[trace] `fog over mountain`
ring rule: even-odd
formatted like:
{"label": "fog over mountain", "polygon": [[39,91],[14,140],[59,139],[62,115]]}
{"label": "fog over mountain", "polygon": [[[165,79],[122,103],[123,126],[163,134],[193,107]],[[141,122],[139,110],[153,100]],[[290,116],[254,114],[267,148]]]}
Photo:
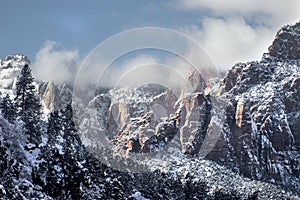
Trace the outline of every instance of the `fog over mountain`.
{"label": "fog over mountain", "polygon": [[[115,88],[105,86],[96,88],[92,83],[87,90],[81,90],[72,84],[81,59],[78,52],[57,48],[55,42],[47,41],[36,55],[36,59],[32,63],[25,55],[10,55],[0,61],[0,89],[1,93],[0,136],[0,199],[300,199],[300,181],[300,62],[300,22],[290,25],[286,25],[279,29],[259,60],[235,63],[222,77],[209,77],[190,67],[186,67],[184,83],[178,78],[179,86],[174,90],[154,82],[122,88],[136,78],[136,74],[129,75]],[[122,63],[126,73],[132,65],[150,64],[159,64],[161,60],[141,54]],[[185,9],[197,7],[199,3],[182,1]],[[149,71],[148,76],[161,79],[159,70]],[[229,13],[235,8],[221,4],[221,10]],[[171,57],[164,63],[177,65],[177,58]],[[248,13],[252,10],[249,4],[249,8],[239,11]],[[209,2],[203,1],[209,10]]]}

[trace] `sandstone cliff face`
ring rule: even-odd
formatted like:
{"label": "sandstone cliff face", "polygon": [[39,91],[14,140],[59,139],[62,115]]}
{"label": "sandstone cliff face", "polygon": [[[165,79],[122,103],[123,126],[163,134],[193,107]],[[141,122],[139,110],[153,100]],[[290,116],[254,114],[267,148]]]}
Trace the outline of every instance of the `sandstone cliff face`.
{"label": "sandstone cliff face", "polygon": [[240,63],[235,65],[227,74],[223,82],[228,100],[226,123],[224,129],[224,137],[218,142],[227,147],[226,156],[224,156],[224,148],[220,148],[218,152],[213,156],[207,156],[211,159],[218,160],[225,165],[232,166],[247,176],[256,179],[272,181],[276,180],[287,185],[299,188],[300,161],[299,130],[299,113],[300,109],[299,102],[299,83],[300,71],[299,52],[300,46],[299,23],[293,26],[286,26],[278,32],[272,45],[269,49],[270,53],[264,55],[262,60],[258,62]]}
{"label": "sandstone cliff face", "polygon": [[23,66],[27,64],[29,65],[30,63],[29,59],[25,56],[21,55],[13,55],[15,56],[10,55],[12,56],[7,56],[4,60],[0,60],[0,91],[3,96],[7,94],[14,98],[16,87],[17,80]]}
{"label": "sandstone cliff face", "polygon": [[[112,134],[116,152],[126,156],[130,153],[147,153],[161,150],[173,140],[184,154],[203,155],[203,145],[214,146],[205,155],[207,159],[211,159],[229,167],[251,178],[283,184],[296,190],[300,188],[300,95],[300,56],[299,52],[300,46],[299,23],[293,26],[287,26],[278,32],[274,41],[269,50],[259,62],[238,63],[230,69],[221,83],[211,80],[215,85],[215,91],[208,87],[212,87],[203,80],[200,75],[193,71],[189,72],[187,79],[194,90],[188,95],[174,96],[171,91],[159,92],[155,95],[149,96],[145,95],[145,90],[140,94],[144,97],[137,98],[133,101],[111,104],[108,113],[109,118],[107,126],[115,128],[109,130]],[[210,95],[224,99],[224,113],[214,105]],[[215,143],[205,144],[205,138],[214,132],[221,132]],[[161,110],[160,115],[153,112],[152,105],[159,105],[157,110]],[[182,89],[182,95],[188,89],[188,85]],[[216,120],[216,115],[224,115]],[[225,120],[221,123],[215,123],[215,122]],[[130,94],[125,98],[130,99]]]}
{"label": "sandstone cliff face", "polygon": [[[64,108],[67,104],[71,103],[72,97],[72,89],[71,85],[65,83],[61,85],[57,85],[51,81],[41,81],[35,80],[34,85],[36,86],[36,90],[37,94],[40,98],[42,109],[46,114],[55,110]],[[3,97],[7,94],[13,99],[15,95],[16,90],[16,86],[17,80],[24,65],[30,65],[30,61],[26,56],[22,55],[9,55],[4,60],[0,60],[0,91]]]}
{"label": "sandstone cliff face", "polygon": [[[84,111],[76,115],[80,131],[83,135],[84,143],[89,143],[95,146],[111,143],[115,152],[126,157],[133,153],[145,153],[158,152],[170,145],[179,149],[182,153],[197,156],[204,156],[208,159],[218,162],[250,178],[278,183],[299,191],[300,185],[300,53],[299,23],[293,26],[287,26],[281,29],[269,49],[269,53],[264,54],[262,60],[258,62],[239,63],[232,67],[221,82],[216,79],[206,83],[196,71],[190,71],[187,76],[188,84],[182,88],[181,92],[169,90],[157,85],[147,85],[139,88],[111,90],[99,94],[90,102],[88,107],[78,108]],[[51,82],[40,82],[38,92],[44,109],[51,111],[62,108],[72,100],[72,87],[66,84],[59,86]],[[13,95],[16,78],[23,64],[30,62],[23,56],[7,57],[1,62],[0,73],[1,77],[0,86],[2,94],[8,93]],[[95,142],[89,138],[101,138]],[[202,151],[205,144],[207,152]],[[184,95],[188,90],[190,95]],[[220,102],[214,100],[221,98]]]}
{"label": "sandstone cliff face", "polygon": [[68,84],[64,83],[61,85],[56,85],[54,82],[50,81],[44,81],[37,84],[37,92],[40,98],[41,103],[43,111],[48,111],[52,112],[55,110],[63,109],[67,105],[71,103],[72,99],[72,86]]}
{"label": "sandstone cliff face", "polygon": [[276,57],[280,59],[300,59],[300,48],[299,50],[300,42],[300,22],[299,22],[292,26],[289,25],[285,26],[277,32],[275,39],[272,44],[269,48],[269,52],[271,56]]}
{"label": "sandstone cliff face", "polygon": [[[193,93],[199,92],[203,92],[207,86],[207,85],[204,79],[198,71],[193,69],[190,69],[188,73],[187,80],[189,85],[191,85],[191,89],[192,88],[190,92]],[[186,86],[183,88],[184,92],[187,88],[187,86]]]}
{"label": "sandstone cliff face", "polygon": [[43,107],[48,109],[53,112],[58,105],[58,94],[59,92],[57,86],[51,81],[49,82],[43,82],[39,84],[39,95],[42,100]]}
{"label": "sandstone cliff face", "polygon": [[113,140],[117,150],[115,151],[127,156],[129,152],[136,153],[147,153],[159,151],[165,147],[176,135],[175,144],[180,147],[183,153],[191,154],[195,154],[199,152],[202,141],[203,142],[208,124],[210,120],[210,101],[208,96],[203,94],[206,87],[205,81],[197,71],[191,70],[187,77],[188,83],[184,85],[180,92],[170,90],[158,85],[146,85],[140,88],[126,89],[120,89],[104,94],[113,100],[108,110],[107,132],[108,137]]}
{"label": "sandstone cliff face", "polygon": [[[149,84],[138,88],[112,90],[99,93],[83,108],[79,101],[78,108],[74,109],[77,126],[81,134],[82,142],[96,148],[109,146],[116,155],[120,155],[126,158],[134,154],[143,154],[162,152],[166,149],[182,153],[215,161],[252,179],[267,181],[290,188],[299,193],[300,189],[300,22],[292,26],[286,26],[279,30],[271,46],[268,53],[264,54],[261,61],[242,63],[238,63],[229,70],[223,80],[213,79],[206,83],[200,74],[193,70],[187,73],[187,84],[179,91],[173,91],[158,85]],[[52,111],[63,108],[72,101],[72,87],[67,84],[57,85],[51,81],[36,83],[42,106],[44,110]],[[9,94],[13,98],[16,81],[22,67],[30,62],[24,55],[9,56],[0,62],[0,90],[2,95]],[[189,172],[183,171],[185,177],[189,176]],[[214,175],[220,177],[223,173]],[[194,171],[199,171],[196,166]]]}
{"label": "sandstone cliff face", "polygon": [[210,112],[211,110],[209,97],[201,93],[196,93],[183,98],[181,104],[179,108],[180,123],[179,128],[180,126],[180,140],[182,148],[182,152],[188,154],[195,154],[199,152],[205,136],[208,126],[210,119]]}

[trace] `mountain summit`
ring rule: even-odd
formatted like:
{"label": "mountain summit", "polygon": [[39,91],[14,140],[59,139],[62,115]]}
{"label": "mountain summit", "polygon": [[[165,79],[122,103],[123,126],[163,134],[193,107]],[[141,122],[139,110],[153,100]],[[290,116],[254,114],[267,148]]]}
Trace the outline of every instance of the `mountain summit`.
{"label": "mountain summit", "polygon": [[[70,105],[72,98],[72,86],[66,84],[58,85],[52,82],[35,80],[36,94],[40,100],[46,118],[34,120],[25,116],[6,119],[3,113],[14,110],[14,98],[17,80],[23,67],[31,64],[26,56],[17,55],[8,57],[0,61],[0,90],[2,94],[0,121],[0,168],[3,173],[0,177],[0,197],[4,199],[225,199],[299,199],[300,183],[300,23],[286,26],[279,30],[268,52],[264,54],[261,60],[235,64],[227,73],[223,79],[212,79],[208,84],[196,70],[191,70],[187,75],[187,79],[196,89],[191,93],[183,95],[185,88],[175,91],[156,84],[148,84],[137,88],[99,89],[87,107],[79,107],[84,113],[93,114],[95,118],[85,115],[72,116],[78,111]],[[24,126],[24,121],[39,132],[39,140],[34,140],[30,130]],[[148,170],[135,173],[130,169],[143,170],[137,157],[142,156],[143,166]],[[110,149],[101,148],[106,141],[107,145]],[[11,100],[3,96],[7,94],[11,96]],[[108,163],[111,158],[114,163]]]}
{"label": "mountain summit", "polygon": [[299,22],[294,25],[287,25],[282,28],[278,31],[272,44],[269,48],[269,54],[274,57],[281,59],[290,59],[295,60],[300,59],[300,48],[299,50],[300,42],[300,22]]}

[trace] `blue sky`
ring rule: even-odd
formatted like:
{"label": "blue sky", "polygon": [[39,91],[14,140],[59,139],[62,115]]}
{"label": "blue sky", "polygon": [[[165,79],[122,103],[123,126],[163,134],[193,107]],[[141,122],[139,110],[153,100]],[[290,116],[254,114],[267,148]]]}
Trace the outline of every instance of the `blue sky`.
{"label": "blue sky", "polygon": [[154,26],[174,29],[185,33],[192,37],[204,47],[218,67],[228,70],[235,62],[244,61],[259,60],[274,38],[276,31],[285,24],[291,24],[300,20],[300,0],[294,0],[201,0],[158,0],[154,1],[136,0],[119,1],[115,0],[77,0],[48,1],[34,0],[21,1],[13,0],[2,0],[0,4],[0,59],[10,54],[26,54],[33,63],[33,67],[37,65],[52,68],[49,72],[56,71],[55,66],[61,68],[68,68],[65,63],[79,62],[98,44],[109,37],[122,31],[137,27]]}
{"label": "blue sky", "polygon": [[82,1],[65,0],[61,1],[40,1],[32,0],[26,1],[6,0],[1,2],[0,22],[1,28],[0,44],[1,44],[0,54],[2,58],[9,54],[21,53],[27,55],[32,59],[34,59],[35,54],[46,40],[50,40],[59,42],[66,48],[77,48],[83,54],[91,50],[98,43],[110,36],[124,30],[135,27],[152,26],[159,26],[173,28],[181,27],[184,24],[194,24],[198,14],[191,12],[170,9],[168,5],[171,2],[163,1],[155,1],[156,3],[149,1],[130,0],[128,1],[100,1],[96,0]]}

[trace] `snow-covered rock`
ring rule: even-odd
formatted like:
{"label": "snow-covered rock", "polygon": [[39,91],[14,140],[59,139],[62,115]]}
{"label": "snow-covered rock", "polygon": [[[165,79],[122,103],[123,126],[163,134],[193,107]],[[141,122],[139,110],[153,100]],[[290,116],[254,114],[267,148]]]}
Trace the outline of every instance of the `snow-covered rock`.
{"label": "snow-covered rock", "polygon": [[269,49],[270,52],[265,54],[260,62],[238,63],[229,70],[223,82],[226,91],[224,95],[228,100],[226,115],[226,122],[223,133],[223,137],[219,142],[219,149],[215,148],[215,155],[208,158],[221,162],[226,165],[231,166],[251,178],[268,181],[274,181],[299,191],[300,187],[300,163],[299,140],[300,120],[299,116],[300,112],[300,59],[298,51],[300,47],[299,23],[292,26],[285,26],[278,32],[272,45]]}
{"label": "snow-covered rock", "polygon": [[[73,129],[73,122],[69,119],[72,111],[57,114],[52,125],[53,133],[47,131],[46,122],[41,122],[43,132],[43,143],[39,145],[26,143],[28,135],[24,134],[22,123],[18,118],[11,124],[0,115],[0,151],[1,155],[0,166],[3,173],[0,177],[0,197],[50,199],[54,198],[111,199],[276,199],[299,199],[300,181],[300,61],[299,54],[300,42],[299,24],[286,26],[279,31],[268,53],[264,54],[261,61],[242,63],[238,63],[230,69],[223,80],[213,79],[206,83],[202,77],[194,71],[187,73],[187,79],[194,90],[184,87],[179,91],[172,91],[158,85],[148,84],[138,88],[122,88],[99,91],[94,94],[92,88],[87,95],[95,95],[86,106],[80,101],[74,108],[74,119],[82,141]],[[72,86],[65,84],[59,85],[45,81],[36,84],[44,111],[49,113],[62,108],[71,102],[72,94]],[[30,62],[24,55],[9,56],[0,62],[0,90],[2,94],[14,95],[16,81],[22,67]],[[126,163],[132,164],[141,169],[141,164],[136,155],[145,155],[141,171],[147,173],[132,173]],[[116,170],[115,166],[104,163],[110,159],[123,171]],[[96,160],[98,151],[105,156],[103,160]],[[112,151],[106,152],[108,144]]]}
{"label": "snow-covered rock", "polygon": [[0,60],[0,91],[3,96],[7,94],[11,96],[13,98],[15,94],[17,80],[23,66],[30,63],[29,59],[26,56],[22,55],[8,55],[4,60]]}

